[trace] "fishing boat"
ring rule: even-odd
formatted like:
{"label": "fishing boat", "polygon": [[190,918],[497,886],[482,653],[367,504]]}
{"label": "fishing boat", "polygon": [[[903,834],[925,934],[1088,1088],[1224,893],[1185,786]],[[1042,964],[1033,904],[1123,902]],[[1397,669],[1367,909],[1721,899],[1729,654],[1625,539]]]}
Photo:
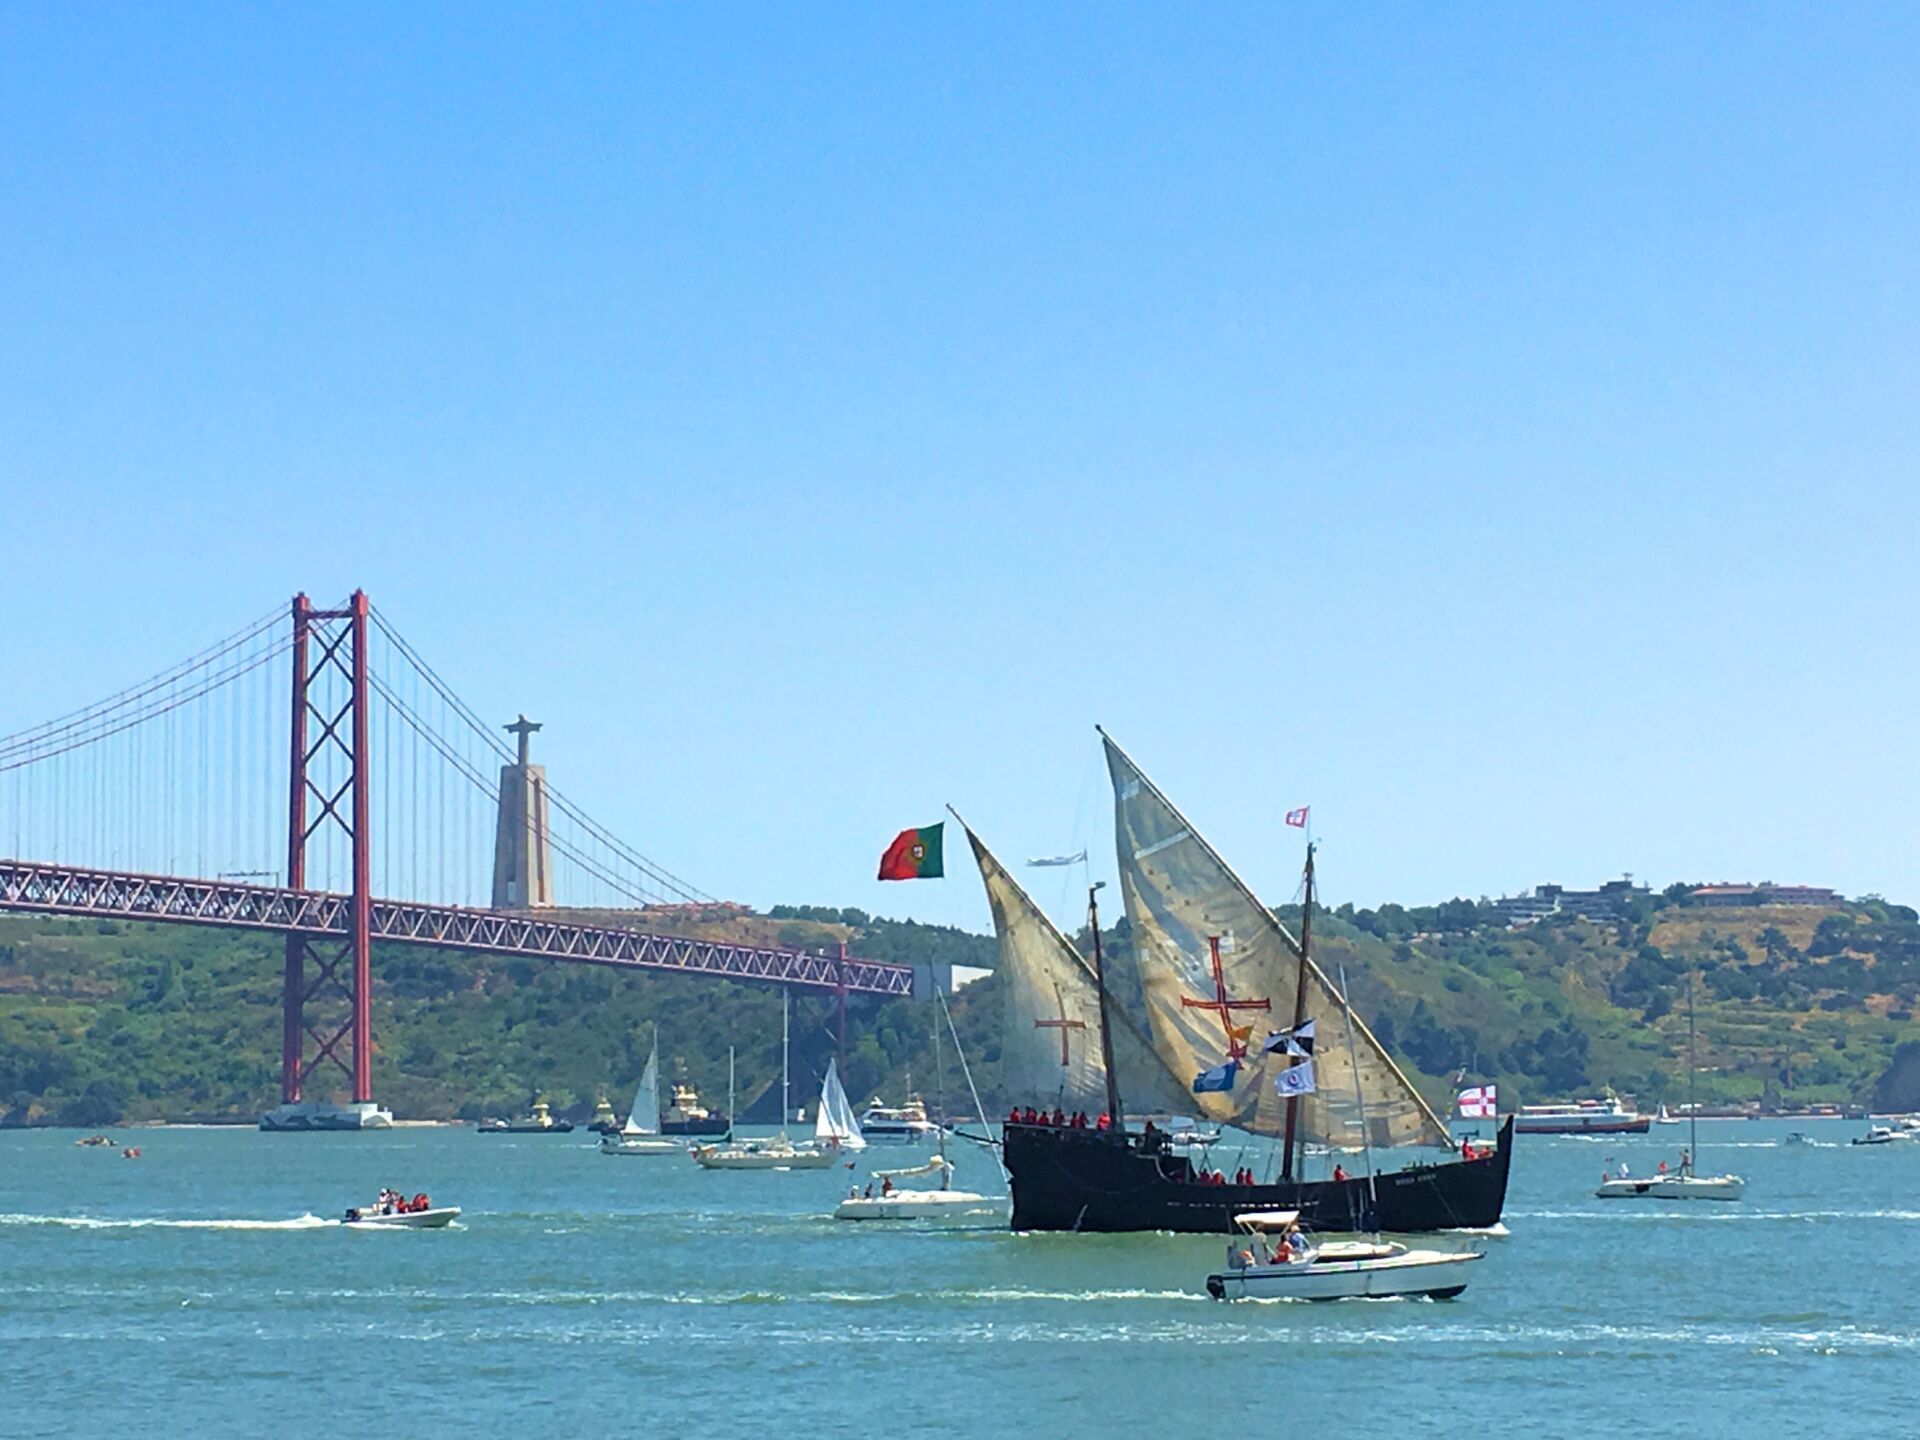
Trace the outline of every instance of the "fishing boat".
{"label": "fishing boat", "polygon": [[604,1155],[639,1157],[678,1154],[682,1148],[678,1142],[661,1136],[659,1130],[658,1052],[657,1033],[630,1111],[624,1123],[617,1132],[603,1136],[598,1147]]}
{"label": "fishing boat", "polygon": [[[1273,1298],[1316,1300],[1421,1296],[1439,1299],[1457,1297],[1466,1287],[1465,1266],[1484,1257],[1473,1251],[1413,1250],[1398,1244],[1314,1244],[1299,1228],[1300,1212],[1285,1210],[1240,1213],[1233,1218],[1241,1235],[1229,1242],[1227,1269],[1208,1276],[1205,1287],[1214,1299]],[[1269,1246],[1267,1236],[1274,1234],[1284,1237],[1279,1245]]]}
{"label": "fishing boat", "polygon": [[859,1121],[861,1131],[869,1141],[914,1143],[934,1138],[939,1134],[939,1127],[929,1120],[925,1104],[918,1095],[910,1095],[901,1107],[886,1107],[877,1096],[871,1102]]}
{"label": "fishing boat", "polygon": [[1522,1134],[1596,1135],[1601,1134],[1648,1133],[1653,1118],[1639,1113],[1616,1096],[1609,1095],[1603,1098],[1590,1098],[1574,1102],[1522,1106],[1515,1117],[1515,1130]]}
{"label": "fishing boat", "polygon": [[[1105,1128],[1008,1122],[1003,1147],[1013,1195],[1012,1227],[1021,1230],[1232,1232],[1237,1213],[1295,1210],[1316,1230],[1422,1231],[1493,1226],[1503,1213],[1511,1155],[1512,1120],[1472,1159],[1457,1158],[1446,1126],[1356,1016],[1354,1055],[1311,1055],[1319,1074],[1313,1089],[1281,1095],[1278,1082],[1298,1057],[1286,1054],[1288,1035],[1310,1047],[1313,1026],[1342,1014],[1335,988],[1311,957],[1312,857],[1309,853],[1301,935],[1296,939],[1115,742],[1101,731],[1114,788],[1118,861],[1132,944],[1113,978],[1105,974],[1095,885],[1089,892],[1091,963],[1055,927],[969,827],[968,833],[993,913],[1001,952],[1003,1089],[1068,1112],[1106,1113]],[[1204,1122],[1279,1140],[1276,1172],[1247,1183],[1216,1183],[1151,1124],[1134,1131],[1123,1120],[1121,1089],[1144,1113],[1175,1114],[1198,1107]],[[1307,1144],[1355,1152],[1364,1138],[1376,1147],[1445,1152],[1378,1175],[1376,1184],[1340,1173],[1310,1180],[1303,1171]],[[1350,1099],[1357,1080],[1368,1098],[1364,1124]],[[1270,1033],[1264,1043],[1251,1038],[1263,1019]]]}
{"label": "fishing boat", "polygon": [[1738,1201],[1744,1196],[1744,1179],[1736,1175],[1698,1175],[1694,1164],[1698,1151],[1697,1120],[1699,1108],[1694,1091],[1697,1077],[1695,1017],[1693,976],[1689,972],[1687,993],[1688,1011],[1689,1104],[1688,1109],[1689,1142],[1677,1171],[1668,1171],[1663,1161],[1658,1172],[1642,1179],[1626,1175],[1624,1165],[1619,1176],[1606,1175],[1595,1193],[1597,1198],[1652,1198],[1656,1199]]}
{"label": "fishing boat", "polygon": [[527,1115],[513,1120],[490,1118],[482,1120],[477,1127],[480,1134],[559,1134],[570,1133],[574,1127],[572,1123],[564,1120],[556,1120],[551,1116],[548,1104],[542,1099],[536,1099],[532,1104]]}
{"label": "fishing boat", "polygon": [[[762,1170],[785,1171],[829,1168],[840,1161],[839,1150],[812,1143],[797,1146],[783,1128],[771,1139],[728,1139],[716,1144],[692,1147],[688,1154],[703,1168],[717,1170]],[[782,1116],[790,1114],[790,1005],[783,991],[782,1082]],[[734,1076],[733,1051],[729,1051],[729,1114],[734,1113]],[[830,1067],[829,1077],[837,1087],[837,1075]],[[846,1117],[851,1122],[850,1105]]]}

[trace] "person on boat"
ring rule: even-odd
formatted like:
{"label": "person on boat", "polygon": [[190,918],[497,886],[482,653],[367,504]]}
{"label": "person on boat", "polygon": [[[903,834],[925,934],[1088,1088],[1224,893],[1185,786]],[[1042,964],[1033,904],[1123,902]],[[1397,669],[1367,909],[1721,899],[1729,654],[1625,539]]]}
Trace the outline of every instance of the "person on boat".
{"label": "person on boat", "polygon": [[1025,1108],[1023,1119],[1023,1123],[1033,1125],[1038,1123],[1038,1118],[1034,1108],[1030,1105]]}
{"label": "person on boat", "polygon": [[1112,1120],[1109,1112],[1102,1112],[1098,1118],[1095,1129],[1103,1132],[1109,1130],[1112,1125]]}
{"label": "person on boat", "polygon": [[865,1189],[864,1198],[870,1200],[874,1198],[874,1191],[872,1182],[870,1180]]}
{"label": "person on boat", "polygon": [[1066,1122],[1066,1117],[1062,1109],[1057,1104],[1052,1113],[1051,1120],[1052,1125],[1059,1128],[1065,1128]]}
{"label": "person on boat", "polygon": [[1340,1163],[1336,1162],[1332,1175],[1332,1179],[1336,1182],[1344,1182],[1349,1178],[1343,1167]]}
{"label": "person on boat", "polygon": [[1022,1123],[1022,1114],[1019,1106],[1011,1107],[1007,1120],[1007,1124],[1015,1124]]}
{"label": "person on boat", "polygon": [[882,1178],[881,1198],[885,1198],[893,1193],[893,1188],[890,1176]]}
{"label": "person on boat", "polygon": [[1461,1154],[1463,1161],[1473,1161],[1476,1157],[1472,1137],[1463,1137],[1461,1145]]}

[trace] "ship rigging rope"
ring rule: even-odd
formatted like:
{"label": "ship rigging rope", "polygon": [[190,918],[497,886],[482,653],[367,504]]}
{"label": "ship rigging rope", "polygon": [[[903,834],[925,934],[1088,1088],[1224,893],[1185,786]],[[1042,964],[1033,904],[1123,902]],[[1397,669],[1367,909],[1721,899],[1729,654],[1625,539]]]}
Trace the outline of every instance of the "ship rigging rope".
{"label": "ship rigging rope", "polygon": [[[685,881],[630,846],[600,824],[563,793],[548,784],[546,792],[550,804],[571,819],[591,836],[660,886],[665,893],[676,894],[686,900],[710,902],[716,898]],[[504,764],[517,764],[517,754],[464,702],[422,656],[397,631],[376,607],[370,607],[371,618],[384,636],[445,703]]]}
{"label": "ship rigging rope", "polygon": [[92,726],[112,718],[111,712],[122,710],[160,690],[179,684],[191,672],[202,669],[262,634],[287,617],[284,606],[254,621],[210,647],[111,696],[0,739],[0,758],[24,748],[39,748],[67,732]]}

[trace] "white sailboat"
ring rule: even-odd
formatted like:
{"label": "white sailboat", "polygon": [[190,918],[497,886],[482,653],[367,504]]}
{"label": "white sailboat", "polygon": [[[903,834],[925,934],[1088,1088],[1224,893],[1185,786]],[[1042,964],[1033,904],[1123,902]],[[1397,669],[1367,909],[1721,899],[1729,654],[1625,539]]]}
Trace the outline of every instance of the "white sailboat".
{"label": "white sailboat", "polygon": [[[790,1139],[783,1125],[777,1135],[768,1140],[728,1140],[719,1144],[693,1147],[689,1153],[703,1168],[733,1170],[791,1170],[828,1168],[838,1161],[838,1152],[811,1144],[797,1145]],[[789,1053],[790,1049],[790,1007],[788,998],[783,991],[783,1024],[782,1117],[791,1114]],[[728,1116],[735,1114],[733,1063],[730,1049]]]}
{"label": "white sailboat", "polygon": [[1688,1109],[1689,1143],[1677,1172],[1668,1171],[1641,1178],[1606,1175],[1595,1193],[1597,1198],[1701,1199],[1738,1202],[1744,1195],[1744,1179],[1737,1175],[1698,1175],[1694,1158],[1698,1154],[1695,1040],[1694,987],[1691,972],[1688,980],[1689,1070],[1689,1102]]}
{"label": "white sailboat", "polygon": [[656,1156],[680,1153],[680,1144],[659,1134],[658,1051],[656,1030],[653,1047],[635,1096],[631,1110],[619,1131],[602,1137],[599,1148],[602,1154],[621,1156]]}
{"label": "white sailboat", "polygon": [[815,1143],[821,1147],[854,1151],[866,1148],[867,1144],[838,1075],[837,1060],[831,1060],[823,1081],[821,1101],[817,1111],[815,1126]]}

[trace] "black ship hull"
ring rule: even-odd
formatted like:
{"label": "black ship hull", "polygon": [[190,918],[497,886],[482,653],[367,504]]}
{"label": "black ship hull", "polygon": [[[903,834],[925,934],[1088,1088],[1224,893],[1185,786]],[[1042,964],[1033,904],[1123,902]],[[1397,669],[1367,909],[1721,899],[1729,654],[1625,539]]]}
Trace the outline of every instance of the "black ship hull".
{"label": "black ship hull", "polygon": [[1232,1233],[1235,1214],[1256,1210],[1297,1210],[1311,1230],[1420,1232],[1492,1226],[1500,1222],[1508,1183],[1514,1123],[1510,1117],[1501,1128],[1495,1153],[1484,1158],[1419,1165],[1377,1175],[1371,1195],[1366,1177],[1244,1186],[1203,1184],[1188,1159],[1167,1149],[1164,1137],[1010,1124],[1005,1129],[1004,1155],[1013,1194],[1012,1229],[1033,1231]]}
{"label": "black ship hull", "polygon": [[665,1135],[720,1136],[729,1133],[730,1122],[726,1116],[710,1116],[700,1119],[662,1120],[660,1130]]}

